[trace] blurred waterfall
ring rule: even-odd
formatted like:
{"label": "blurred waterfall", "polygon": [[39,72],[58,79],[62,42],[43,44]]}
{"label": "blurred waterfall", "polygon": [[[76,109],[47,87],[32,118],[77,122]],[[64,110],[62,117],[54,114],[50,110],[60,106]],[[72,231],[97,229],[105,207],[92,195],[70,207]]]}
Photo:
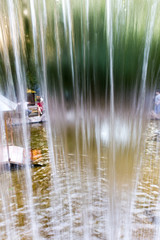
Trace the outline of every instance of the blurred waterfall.
{"label": "blurred waterfall", "polygon": [[[150,121],[150,114],[153,109],[154,91],[159,88],[160,69],[159,65],[160,57],[160,33],[159,29],[160,19],[158,13],[160,9],[160,2],[156,0],[141,1],[117,0],[83,1],[67,0],[1,0],[0,17],[0,93],[11,100],[20,104],[27,101],[27,89],[35,90],[37,96],[44,98],[44,115],[47,120],[45,124],[32,126],[28,125],[24,107],[15,114],[20,115],[22,125],[15,127],[8,119],[13,117],[12,113],[7,114],[0,112],[0,144],[1,150],[0,155],[3,159],[3,147],[12,144],[24,147],[26,168],[15,172],[5,171],[1,166],[0,181],[2,186],[0,192],[0,202],[2,218],[0,222],[0,239],[22,239],[26,238],[37,239],[117,239],[144,239],[147,234],[152,239],[158,239],[159,231],[150,221],[144,210],[150,209],[159,212],[158,205],[159,193],[157,194],[159,171],[155,180],[151,172],[156,170],[158,155],[159,146],[154,144],[159,135],[159,128],[158,123]],[[41,153],[39,157],[44,164],[41,169],[30,169],[31,149]],[[149,187],[154,190],[154,205],[148,198],[152,199]],[[148,160],[149,154],[155,156]],[[140,228],[137,223],[142,223]],[[153,141],[148,143],[149,139]]]}

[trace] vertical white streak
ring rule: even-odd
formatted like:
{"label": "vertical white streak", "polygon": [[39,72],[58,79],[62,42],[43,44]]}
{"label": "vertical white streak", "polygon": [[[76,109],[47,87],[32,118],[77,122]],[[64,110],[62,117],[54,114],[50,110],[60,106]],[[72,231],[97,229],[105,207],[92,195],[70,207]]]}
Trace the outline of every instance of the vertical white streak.
{"label": "vertical white streak", "polygon": [[34,53],[36,64],[38,63],[37,48],[37,31],[36,16],[35,9],[34,0],[30,0],[31,15],[32,25],[33,40],[34,44]]}
{"label": "vertical white streak", "polygon": [[62,0],[62,4],[63,18],[64,23],[65,37],[67,33],[67,29],[66,16],[66,7],[65,2],[67,1],[63,0]]}
{"label": "vertical white streak", "polygon": [[46,4],[46,0],[43,0],[43,9],[44,21],[45,29],[47,26],[47,15]]}
{"label": "vertical white streak", "polygon": [[68,20],[69,34],[69,42],[70,50],[71,66],[72,74],[72,78],[73,88],[75,85],[74,66],[73,56],[73,52],[72,37],[72,26],[71,15],[70,0],[68,0],[66,1],[67,5],[67,16]]}
{"label": "vertical white streak", "polygon": [[145,96],[146,84],[147,72],[148,66],[149,54],[150,52],[151,42],[153,34],[154,25],[156,12],[157,6],[157,2],[154,4],[153,5],[151,9],[151,18],[149,22],[148,21],[148,25],[146,37],[144,53],[143,61],[142,76],[142,98],[143,100]]}
{"label": "vertical white streak", "polygon": [[109,236],[111,240],[112,240],[116,239],[117,235],[117,215],[115,199],[116,199],[116,186],[115,165],[115,140],[114,119],[114,87],[113,66],[113,36],[112,15],[112,5],[111,0],[106,0],[107,13],[107,35],[109,54],[109,62],[110,66],[109,70],[110,86],[110,134],[110,141],[109,162],[109,169],[110,189],[110,211],[109,215],[110,227],[110,232]]}
{"label": "vertical white streak", "polygon": [[[13,0],[7,0],[9,20],[10,32],[13,48],[15,62],[15,66],[18,85],[18,91],[20,95],[20,101],[25,101],[26,81],[25,73],[23,64],[22,63],[20,52],[21,43],[20,41],[18,28],[19,24],[17,12],[17,9],[15,8]],[[23,108],[22,114],[22,118],[23,124],[22,123],[23,137],[25,152],[26,156],[25,157],[26,169],[25,167],[26,173],[26,182],[28,198],[29,207],[29,211],[31,219],[31,228],[33,237],[35,240],[40,238],[37,224],[36,223],[35,211],[33,203],[32,181],[31,176],[30,166],[29,143],[29,136],[27,130],[25,113],[25,109]]]}
{"label": "vertical white streak", "polygon": [[87,29],[89,32],[89,0],[86,0],[86,11],[87,25]]}

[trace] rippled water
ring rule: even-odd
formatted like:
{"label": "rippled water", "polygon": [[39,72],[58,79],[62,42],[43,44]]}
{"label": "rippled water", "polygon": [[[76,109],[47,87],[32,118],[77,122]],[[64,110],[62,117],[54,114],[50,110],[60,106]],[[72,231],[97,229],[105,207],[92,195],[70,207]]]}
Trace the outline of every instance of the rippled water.
{"label": "rippled water", "polygon": [[[99,141],[96,141],[96,136],[94,133],[94,127],[90,125],[90,141],[84,142],[83,132],[79,131],[76,135],[76,130],[72,124],[65,125],[61,130],[57,128],[53,134],[54,152],[56,168],[56,172],[53,172],[49,159],[46,130],[46,125],[33,125],[29,127],[31,134],[31,149],[37,149],[41,150],[41,154],[37,156],[37,162],[43,165],[39,167],[32,168],[33,199],[36,214],[37,224],[42,239],[109,239],[111,223],[110,218],[110,204],[113,187],[114,183],[116,189],[114,194],[115,208],[112,214],[116,214],[115,226],[117,239],[136,239],[158,239],[160,219],[159,194],[159,175],[160,177],[159,154],[160,134],[158,131],[160,123],[155,121],[149,123],[146,132],[144,143],[145,147],[141,154],[135,156],[136,151],[131,148],[120,149],[116,153],[116,184],[111,181],[109,170],[110,165],[109,161],[108,148],[104,139],[104,133],[99,135]],[[30,228],[26,186],[25,173],[25,169],[8,172],[3,172],[0,176],[1,185],[0,216],[0,239],[32,239],[32,234]],[[17,135],[21,127],[14,127],[14,141],[19,142]]]}

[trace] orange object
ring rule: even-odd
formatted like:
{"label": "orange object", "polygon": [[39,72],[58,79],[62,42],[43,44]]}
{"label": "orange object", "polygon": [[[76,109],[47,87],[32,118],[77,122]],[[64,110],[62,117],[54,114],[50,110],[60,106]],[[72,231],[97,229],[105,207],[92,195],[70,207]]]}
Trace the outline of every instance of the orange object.
{"label": "orange object", "polygon": [[32,149],[31,152],[31,160],[34,161],[40,159],[42,156],[41,150],[39,149]]}

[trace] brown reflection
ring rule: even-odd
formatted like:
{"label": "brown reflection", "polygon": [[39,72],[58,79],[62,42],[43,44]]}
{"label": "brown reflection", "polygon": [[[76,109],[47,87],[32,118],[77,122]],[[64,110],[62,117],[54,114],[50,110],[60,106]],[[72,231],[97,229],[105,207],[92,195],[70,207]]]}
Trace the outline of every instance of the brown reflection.
{"label": "brown reflection", "polygon": [[[35,206],[36,216],[42,237],[49,240],[58,234],[69,238],[70,231],[72,223],[74,237],[81,239],[84,235],[84,226],[87,225],[87,230],[93,238],[106,239],[105,229],[100,226],[105,226],[107,219],[109,219],[110,208],[109,201],[113,195],[113,185],[115,184],[115,191],[114,196],[116,211],[120,222],[119,226],[122,230],[129,222],[132,218],[131,224],[133,233],[131,238],[136,239],[146,238],[151,239],[156,232],[156,226],[154,222],[150,220],[150,216],[146,215],[146,210],[151,210],[155,220],[157,220],[159,192],[159,146],[158,137],[155,138],[155,132],[158,127],[155,123],[150,123],[148,128],[144,154],[138,155],[142,151],[137,147],[130,144],[126,147],[122,147],[122,145],[117,145],[115,149],[115,179],[110,176],[110,169],[112,161],[109,157],[111,156],[110,149],[104,142],[100,140],[100,134],[95,136],[94,125],[90,125],[90,139],[80,124],[78,127],[64,125],[63,129],[53,127],[53,139],[54,159],[49,159],[49,153],[46,130],[46,125],[37,125],[29,127],[30,133],[31,148],[35,151],[36,161],[43,163],[41,167],[32,168],[32,178],[33,200]],[[6,190],[5,202],[9,203],[8,211],[10,216],[12,215],[11,222],[14,220],[15,231],[19,231],[22,239],[29,239],[30,232],[26,233],[23,229],[29,226],[28,216],[28,209],[25,172],[23,169],[16,171],[10,172],[4,178],[10,187]],[[21,130],[16,127],[13,133],[13,140],[17,142],[17,136]],[[53,171],[51,161],[55,161],[56,169],[56,173]],[[3,236],[5,236],[6,227],[1,227]],[[5,220],[1,218],[0,223],[5,225]],[[1,199],[0,205],[5,206]],[[134,192],[137,183],[138,185],[137,190]],[[88,226],[88,222],[93,223]],[[131,213],[131,219],[128,217]],[[3,177],[0,181],[3,182]]]}

